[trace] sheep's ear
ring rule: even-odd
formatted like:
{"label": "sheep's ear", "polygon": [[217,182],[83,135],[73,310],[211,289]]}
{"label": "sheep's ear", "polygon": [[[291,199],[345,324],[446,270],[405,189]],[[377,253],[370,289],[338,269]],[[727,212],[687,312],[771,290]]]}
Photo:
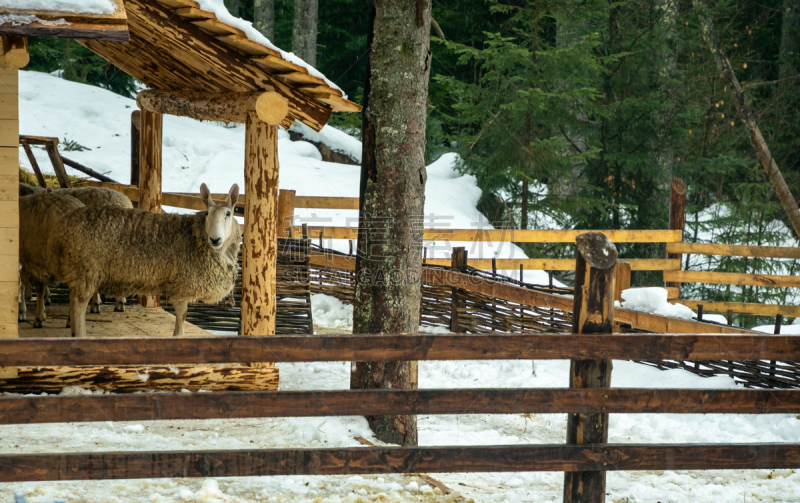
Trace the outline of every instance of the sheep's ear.
{"label": "sheep's ear", "polygon": [[213,201],[210,196],[210,191],[204,182],[200,188],[200,192],[203,202],[206,206],[208,208],[215,205]]}
{"label": "sheep's ear", "polygon": [[239,193],[239,188],[238,184],[233,184],[229,192],[228,197],[228,207],[233,209],[238,199]]}

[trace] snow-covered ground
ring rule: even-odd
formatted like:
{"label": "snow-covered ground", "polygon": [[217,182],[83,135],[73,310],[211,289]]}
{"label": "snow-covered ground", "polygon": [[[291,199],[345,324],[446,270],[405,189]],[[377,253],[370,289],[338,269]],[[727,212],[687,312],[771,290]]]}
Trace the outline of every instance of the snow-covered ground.
{"label": "snow-covered ground", "polygon": [[[379,444],[362,417],[333,417],[110,423],[112,422],[0,426],[0,453],[219,449],[358,446],[357,436]],[[208,480],[178,479],[0,484],[0,502],[11,501],[13,492],[24,493],[30,502],[288,502],[455,501],[455,495],[441,495],[426,482],[412,475],[350,477],[260,477]],[[20,133],[62,138],[62,154],[125,183],[129,178],[130,112],[136,109],[135,102],[101,89],[31,72],[20,72]],[[760,471],[739,470],[700,472],[634,472],[608,474],[608,502],[683,502],[800,501],[800,481],[794,470]],[[244,129],[166,116],[164,122],[164,191],[197,191],[203,181],[215,192],[225,192],[233,182],[243,185]],[[616,415],[611,416],[610,442],[643,443],[800,442],[800,421],[793,415]],[[471,445],[561,443],[566,438],[565,415],[465,415],[419,417],[420,445]],[[565,387],[568,382],[568,361],[488,361],[484,362],[421,362],[419,383],[421,388],[512,387]],[[291,141],[282,130],[279,142],[281,188],[296,190],[298,195],[356,197],[360,167],[322,162],[309,143]],[[438,227],[463,228],[490,227],[475,207],[480,194],[474,178],[453,171],[454,155],[445,155],[429,167],[425,212]],[[476,502],[505,501],[538,502],[561,501],[562,473],[476,474],[438,474],[433,477]],[[735,383],[727,377],[702,378],[681,370],[662,371],[628,362],[614,362],[613,387],[733,388]],[[311,363],[307,364],[281,364],[281,390],[348,389],[348,363]],[[352,325],[352,307],[320,295],[311,300],[317,325],[346,331]],[[450,245],[467,245],[472,257],[525,257],[520,249],[510,244],[426,243],[429,257],[449,257]],[[356,211],[299,209],[301,223],[356,226]],[[648,310],[666,308],[658,291],[625,300]],[[328,129],[322,132],[341,148],[361,152],[357,144]],[[547,276],[539,271],[526,271],[527,282],[545,282]],[[51,170],[45,150],[34,149],[41,167]],[[67,139],[92,150],[65,150]],[[347,242],[325,243],[346,251]],[[29,165],[23,152],[20,165]]]}

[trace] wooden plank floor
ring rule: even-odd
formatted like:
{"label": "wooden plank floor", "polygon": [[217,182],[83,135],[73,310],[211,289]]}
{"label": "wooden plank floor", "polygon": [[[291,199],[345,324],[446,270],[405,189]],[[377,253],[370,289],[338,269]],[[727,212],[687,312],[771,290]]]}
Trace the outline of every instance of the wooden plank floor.
{"label": "wooden plank floor", "polygon": [[[86,313],[86,331],[88,337],[167,337],[172,336],[176,317],[160,308],[145,308],[138,305],[128,305],[124,313],[113,312],[114,304],[102,304],[100,314]],[[70,306],[61,304],[52,304],[46,308],[46,318],[43,329],[33,328],[32,323],[35,310],[35,303],[28,303],[28,321],[24,323],[19,323],[19,337],[71,337],[70,329],[65,327]],[[184,330],[186,336],[211,336],[212,334],[185,321]]]}

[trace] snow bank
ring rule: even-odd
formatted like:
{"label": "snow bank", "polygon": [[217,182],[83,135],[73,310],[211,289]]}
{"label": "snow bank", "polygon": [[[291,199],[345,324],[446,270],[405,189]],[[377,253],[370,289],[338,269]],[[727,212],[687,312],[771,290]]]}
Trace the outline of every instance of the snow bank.
{"label": "snow bank", "polygon": [[[292,53],[287,53],[276,46],[262,34],[252,26],[252,23],[236,17],[230,14],[224,5],[223,0],[197,0],[203,10],[213,12],[219,20],[243,31],[249,39],[281,53],[282,59],[306,68],[310,75],[324,79],[328,86],[340,91],[342,90],[311,65]],[[343,94],[343,98],[347,98],[347,96]]]}
{"label": "snow bank", "polygon": [[115,10],[115,4],[110,0],[0,0],[0,8],[5,9],[16,9],[32,11],[35,10],[83,14],[112,14]]}
{"label": "snow bank", "polygon": [[[781,335],[800,335],[800,324],[796,324],[796,319],[794,324],[788,325],[782,325],[780,330]],[[761,326],[756,326],[751,330],[769,334],[774,334],[774,325],[763,325]]]}
{"label": "snow bank", "polygon": [[290,131],[296,132],[302,135],[304,139],[312,142],[324,144],[333,151],[344,154],[360,163],[361,162],[362,148],[361,141],[329,125],[325,125],[318,133],[306,125],[299,122],[295,121]]}
{"label": "snow bank", "polygon": [[352,305],[343,303],[334,297],[323,294],[316,294],[311,296],[312,315],[314,324],[326,328],[340,328],[352,331],[353,321],[353,313],[354,309]]}
{"label": "snow bank", "polygon": [[689,308],[680,304],[671,304],[667,301],[668,293],[667,289],[656,287],[650,287],[646,288],[635,288],[622,291],[621,295],[623,300],[620,307],[635,311],[649,313],[662,316],[691,320],[695,313]]}

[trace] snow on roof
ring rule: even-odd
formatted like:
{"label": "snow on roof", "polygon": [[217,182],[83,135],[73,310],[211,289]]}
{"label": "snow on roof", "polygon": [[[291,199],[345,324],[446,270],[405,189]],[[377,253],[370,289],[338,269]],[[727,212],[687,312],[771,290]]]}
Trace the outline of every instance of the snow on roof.
{"label": "snow on roof", "polygon": [[[257,30],[253,27],[252,23],[243,19],[231,15],[223,3],[223,0],[194,0],[200,5],[201,9],[214,13],[219,21],[223,22],[243,31],[249,39],[263,45],[268,48],[279,52],[283,59],[306,69],[310,75],[323,79],[328,86],[341,92],[344,99],[348,96],[334,83],[328,79],[320,72],[315,68],[294,54],[289,52],[283,51]],[[12,0],[0,0],[0,2],[5,1],[14,1]]]}
{"label": "snow on roof", "polygon": [[37,13],[50,13],[59,14],[63,13],[82,14],[113,14],[117,8],[117,4],[112,0],[0,0],[0,10],[29,11],[37,11]]}

